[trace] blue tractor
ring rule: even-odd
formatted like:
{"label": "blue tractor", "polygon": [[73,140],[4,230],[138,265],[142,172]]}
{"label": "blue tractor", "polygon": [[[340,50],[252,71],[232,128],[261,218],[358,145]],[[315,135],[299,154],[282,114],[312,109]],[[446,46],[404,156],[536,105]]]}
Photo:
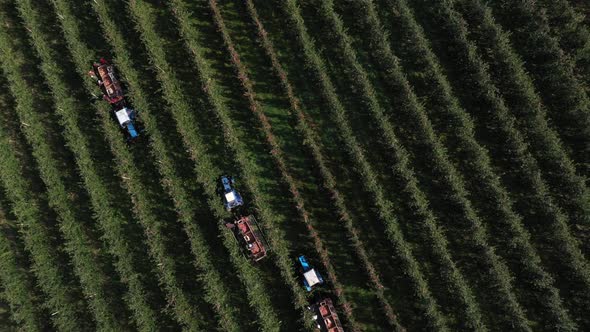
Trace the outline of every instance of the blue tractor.
{"label": "blue tractor", "polygon": [[132,109],[126,106],[124,91],[121,83],[117,77],[114,66],[102,57],[99,62],[93,64],[93,69],[88,74],[95,80],[103,93],[103,98],[111,104],[114,118],[116,119],[127,137],[128,141],[132,141],[138,137],[138,131],[135,124],[136,112]]}
{"label": "blue tractor", "polygon": [[308,292],[312,291],[314,286],[323,284],[324,282],[323,278],[317,270],[311,266],[304,255],[302,255],[297,258],[303,270],[303,282],[305,287]]}
{"label": "blue tractor", "polygon": [[223,201],[224,201],[224,205],[227,211],[231,211],[232,209],[237,207],[243,205],[243,200],[240,194],[233,188],[234,182],[233,178],[225,175],[221,177]]}
{"label": "blue tractor", "polygon": [[121,127],[124,131],[129,140],[132,140],[138,137],[138,134],[134,123],[136,114],[134,110],[130,108],[123,106],[122,108],[114,112],[117,119]]}

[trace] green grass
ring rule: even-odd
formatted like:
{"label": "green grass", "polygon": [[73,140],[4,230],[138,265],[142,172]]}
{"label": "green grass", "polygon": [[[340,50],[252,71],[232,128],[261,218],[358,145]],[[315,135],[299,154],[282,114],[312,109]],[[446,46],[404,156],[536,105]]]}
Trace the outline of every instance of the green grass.
{"label": "green grass", "polygon": [[[590,322],[583,311],[590,305],[588,263],[588,90],[588,7],[581,1],[491,2],[403,0],[194,0],[81,0],[6,0],[0,8],[5,18],[0,28],[0,209],[4,215],[0,244],[0,330],[281,331],[314,331],[307,305],[322,297],[332,297],[346,331],[427,331],[588,330]],[[112,61],[123,83],[127,102],[138,111],[139,140],[127,144],[96,84],[85,75],[101,56]],[[225,224],[246,213],[255,215],[271,243],[268,257],[256,264],[247,259]],[[228,214],[216,190],[221,174],[233,174],[246,205]],[[301,253],[309,257],[325,278],[327,284],[308,294],[303,287],[296,260]]]}

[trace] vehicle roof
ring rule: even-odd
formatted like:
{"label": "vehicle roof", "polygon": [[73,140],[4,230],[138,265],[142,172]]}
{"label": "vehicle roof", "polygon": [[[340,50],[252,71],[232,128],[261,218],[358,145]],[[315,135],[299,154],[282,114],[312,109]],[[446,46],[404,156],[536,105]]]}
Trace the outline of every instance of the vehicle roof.
{"label": "vehicle roof", "polygon": [[225,197],[228,202],[231,202],[235,200],[236,199],[235,195],[233,191],[231,191],[227,193],[226,192]]}
{"label": "vehicle roof", "polygon": [[310,287],[315,285],[321,283],[320,277],[318,273],[314,270],[316,269],[311,269],[303,274],[306,280]]}
{"label": "vehicle roof", "polygon": [[126,108],[122,108],[122,109],[118,111],[115,113],[120,124],[123,125],[128,122],[131,121],[127,112],[127,110]]}

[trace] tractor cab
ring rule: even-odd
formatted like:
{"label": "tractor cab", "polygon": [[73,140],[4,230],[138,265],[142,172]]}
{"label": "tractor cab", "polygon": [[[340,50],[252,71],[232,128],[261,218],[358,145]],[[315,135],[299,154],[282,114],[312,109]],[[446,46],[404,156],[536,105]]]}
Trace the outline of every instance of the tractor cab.
{"label": "tractor cab", "polygon": [[331,299],[329,298],[325,298],[321,300],[308,307],[314,314],[313,318],[316,324],[317,329],[323,332],[345,332],[340,321],[337,314]]}
{"label": "tractor cab", "polygon": [[120,82],[116,76],[115,71],[113,65],[106,60],[101,58],[99,62],[93,64],[93,70],[89,72],[89,75],[96,80],[103,93],[103,98],[107,101],[112,104],[116,104],[124,99],[124,93]]}
{"label": "tractor cab", "polygon": [[314,287],[314,286],[323,284],[324,282],[323,278],[319,272],[314,268],[310,265],[307,259],[304,255],[297,257],[302,269],[303,282],[306,289],[309,293]]}
{"label": "tractor cab", "polygon": [[227,211],[231,211],[232,209],[237,207],[243,205],[243,201],[241,195],[233,188],[234,182],[232,177],[228,176],[222,176],[221,178],[222,190],[222,194],[225,207]]}
{"label": "tractor cab", "polygon": [[138,137],[138,133],[134,124],[135,116],[135,111],[132,109],[124,106],[120,109],[114,112],[115,116],[121,127],[125,132],[129,139],[133,139]]}
{"label": "tractor cab", "polygon": [[264,234],[260,228],[254,216],[250,215],[250,216],[241,217],[233,223],[226,224],[227,227],[233,230],[236,239],[242,248],[246,256],[254,261],[258,261],[266,257],[269,246],[264,236]]}

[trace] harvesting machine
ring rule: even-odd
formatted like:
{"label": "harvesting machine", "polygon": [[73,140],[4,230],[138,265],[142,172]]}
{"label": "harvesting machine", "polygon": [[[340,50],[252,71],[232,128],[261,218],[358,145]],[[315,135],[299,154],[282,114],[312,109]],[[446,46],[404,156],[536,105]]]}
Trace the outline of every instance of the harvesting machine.
{"label": "harvesting machine", "polygon": [[241,196],[238,191],[233,188],[234,184],[233,177],[225,175],[221,177],[222,190],[222,194],[225,208],[228,212],[235,208],[243,205],[243,200]]}
{"label": "harvesting machine", "polygon": [[254,261],[258,261],[266,257],[269,246],[266,240],[263,232],[259,226],[254,216],[250,215],[250,216],[241,217],[233,222],[225,225],[233,231],[236,239],[242,248],[247,257],[248,257]]}
{"label": "harvesting machine", "polygon": [[316,328],[323,332],[344,332],[343,328],[333,304],[332,300],[329,298],[323,298],[307,308],[314,313],[313,319],[316,323]]}
{"label": "harvesting machine", "polygon": [[310,265],[307,259],[304,255],[298,256],[298,260],[301,266],[303,278],[303,282],[306,289],[309,293],[317,285],[322,285],[324,282],[323,278],[319,272],[314,268]]}
{"label": "harvesting machine", "polygon": [[99,86],[103,94],[103,99],[110,103],[113,107],[112,112],[113,117],[117,120],[120,126],[124,131],[129,140],[138,137],[138,134],[135,123],[136,111],[126,106],[125,98],[121,83],[116,76],[113,65],[103,58],[102,57],[98,63],[93,63],[93,69],[88,73],[92,78],[96,79]]}

